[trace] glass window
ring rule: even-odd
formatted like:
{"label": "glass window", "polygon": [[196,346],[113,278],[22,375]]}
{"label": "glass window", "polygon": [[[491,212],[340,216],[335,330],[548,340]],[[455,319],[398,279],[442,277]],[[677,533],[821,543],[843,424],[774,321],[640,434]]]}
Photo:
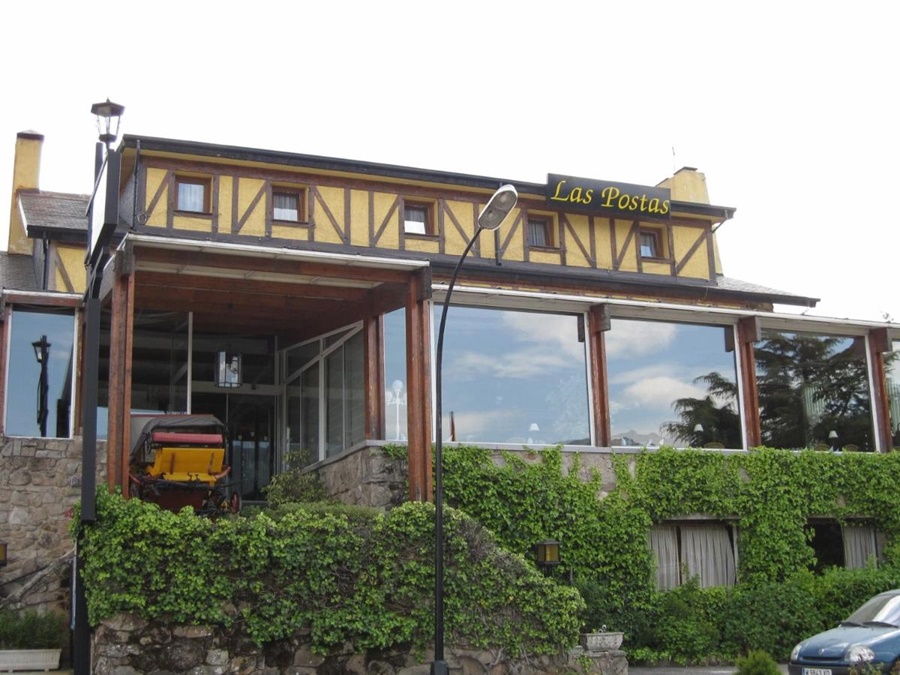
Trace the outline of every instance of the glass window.
{"label": "glass window", "polygon": [[761,426],[763,443],[770,447],[790,449],[821,447],[821,448],[870,450],[874,449],[865,346],[864,338],[845,337],[763,330],[763,341],[756,344],[755,355]]}
{"label": "glass window", "polygon": [[660,243],[660,233],[655,230],[640,230],[640,253],[641,257],[657,258],[662,257],[662,249]]}
{"label": "glass window", "polygon": [[407,392],[405,316],[405,309],[400,309],[384,315],[383,329],[384,337],[385,409],[385,440],[405,441],[408,437],[407,428]]}
{"label": "glass window", "polygon": [[813,570],[820,573],[831,567],[844,567],[854,569],[865,568],[871,560],[878,560],[876,531],[872,525],[860,522],[853,523],[842,526],[835,521],[809,523],[810,537],[810,545],[814,550],[816,562]]}
{"label": "glass window", "polygon": [[551,233],[550,222],[547,218],[534,217],[530,217],[528,221],[528,242],[530,246],[543,247],[549,247],[553,245]]}
{"label": "glass window", "polygon": [[699,522],[695,523],[672,524],[666,523],[653,526],[650,531],[649,540],[656,564],[657,587],[662,590],[674,588],[693,578],[697,577],[700,587],[733,586],[736,580],[736,559],[733,529],[724,522]]}
{"label": "glass window", "polygon": [[293,190],[282,190],[280,191],[273,191],[272,197],[273,201],[273,219],[281,221],[300,222],[301,206],[302,201],[300,192]]}
{"label": "glass window", "polygon": [[9,436],[49,437],[66,438],[70,436],[70,417],[72,412],[74,323],[74,312],[35,311],[14,309],[12,317],[9,347],[6,404],[5,434]]}
{"label": "glass window", "polygon": [[726,333],[733,333],[733,327],[659,322],[614,318],[606,335],[606,349],[608,369],[608,389],[613,446],[643,446],[672,445],[678,446],[743,448],[740,420],[735,357],[727,348]]}
{"label": "glass window", "polygon": [[[591,441],[585,347],[579,340],[578,316],[451,306],[446,321],[442,367],[443,386],[443,438],[467,442],[481,442],[590,445]],[[439,326],[441,306],[435,304],[434,327]]]}
{"label": "glass window", "polygon": [[404,232],[411,234],[432,234],[433,231],[430,205],[426,204],[406,202],[404,206]]}
{"label": "glass window", "polygon": [[[359,326],[354,329],[321,337],[291,349],[285,361],[288,367],[286,378],[289,394],[287,415],[291,425],[290,436],[293,450],[308,451],[308,462],[314,462],[339,453],[365,439],[364,343],[362,330]],[[335,334],[341,334],[344,338],[329,346]],[[300,372],[291,370],[291,365],[302,364]],[[324,438],[321,432],[324,420]]]}
{"label": "glass window", "polygon": [[210,192],[210,179],[187,177],[178,177],[176,180],[176,210],[181,211],[203,213],[210,213],[210,208],[209,194]]}

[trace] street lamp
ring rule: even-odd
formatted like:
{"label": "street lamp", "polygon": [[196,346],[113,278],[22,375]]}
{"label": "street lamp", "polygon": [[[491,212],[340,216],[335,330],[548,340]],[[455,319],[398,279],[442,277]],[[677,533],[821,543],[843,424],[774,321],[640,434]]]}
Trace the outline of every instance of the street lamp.
{"label": "street lamp", "polygon": [[477,219],[475,232],[457,262],[451,277],[443,303],[437,339],[435,373],[435,405],[436,423],[434,500],[435,504],[435,613],[434,660],[431,665],[431,675],[448,675],[449,667],[444,658],[443,593],[443,498],[442,475],[442,367],[443,342],[447,313],[452,293],[459,273],[463,263],[482,230],[497,230],[517,203],[518,194],[514,186],[507,184],[500,187],[491,197]]}
{"label": "street lamp", "polygon": [[[118,135],[119,121],[125,107],[108,100],[92,105],[91,112],[97,117],[98,141],[95,147],[94,189],[88,209],[89,247],[86,258],[88,274],[84,313],[85,329],[82,377],[82,435],[81,504],[80,519],[81,529],[96,519],[97,420],[98,410],[100,324],[100,295],[105,251],[118,220],[119,156],[112,146]],[[73,675],[87,675],[91,672],[90,639],[83,575],[84,562],[79,545],[76,541],[75,570],[73,584]]]}
{"label": "street lamp", "polygon": [[40,367],[40,372],[38,390],[38,400],[37,421],[39,428],[41,437],[47,437],[48,397],[48,370],[49,350],[51,345],[47,340],[47,336],[42,334],[41,339],[32,343],[34,350],[36,360]]}

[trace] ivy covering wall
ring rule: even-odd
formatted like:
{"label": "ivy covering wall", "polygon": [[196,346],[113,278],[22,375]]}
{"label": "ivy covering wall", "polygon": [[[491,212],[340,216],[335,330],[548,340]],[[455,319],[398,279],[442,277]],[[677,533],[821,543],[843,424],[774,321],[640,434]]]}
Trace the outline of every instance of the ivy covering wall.
{"label": "ivy covering wall", "polygon": [[[533,453],[531,458],[505,452],[497,463],[488,449],[458,446],[444,451],[444,483],[447,502],[466,512],[493,531],[502,545],[525,554],[541,539],[560,540],[563,562],[554,574],[560,582],[573,581],[587,601],[586,626],[594,623],[625,631],[630,658],[636,654],[685,661],[712,654],[732,657],[751,648],[768,648],[784,659],[794,642],[841,619],[871,594],[900,583],[896,568],[900,522],[900,453],[836,453],[761,449],[740,454],[666,448],[634,454],[613,455],[616,488],[601,496],[600,485],[611,483],[595,473],[590,481],[579,479],[579,460],[566,472],[560,448]],[[657,592],[648,535],[652,523],[698,514],[733,521],[738,527],[738,587],[701,589],[690,583],[670,593]],[[811,574],[815,561],[808,518],[828,517],[842,523],[851,518],[864,518],[885,536],[887,544],[880,570],[832,570],[822,578]],[[730,629],[725,624],[726,616],[734,617]]]}
{"label": "ivy covering wall", "polygon": [[[163,618],[174,624],[215,624],[225,626],[259,645],[302,635],[318,653],[349,644],[360,651],[407,645],[423,654],[434,634],[434,506],[427,503],[407,503],[386,513],[326,504],[295,504],[248,516],[215,519],[199,518],[188,509],[175,514],[136,499],[127,500],[99,490],[96,523],[81,526],[73,520],[83,556],[88,617],[91,625],[125,612],[150,620]],[[449,508],[445,520],[445,627],[448,644],[481,649],[497,649],[510,656],[557,654],[578,641],[578,617],[585,605],[575,589],[548,580],[522,557],[497,546],[491,533],[463,513]]]}

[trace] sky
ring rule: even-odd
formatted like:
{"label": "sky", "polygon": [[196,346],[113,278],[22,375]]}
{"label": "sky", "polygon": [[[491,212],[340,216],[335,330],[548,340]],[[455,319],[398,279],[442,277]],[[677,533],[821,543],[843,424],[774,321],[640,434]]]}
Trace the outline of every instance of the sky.
{"label": "sky", "polygon": [[[49,191],[89,193],[97,131],[90,105],[108,98],[126,106],[121,133],[318,155],[541,183],[552,173],[652,186],[686,165],[704,172],[712,204],[737,208],[735,216],[717,231],[725,275],[821,300],[808,314],[875,321],[900,321],[897,161],[900,154],[897,83],[900,43],[896,36],[900,7],[868,0],[853,3],[660,1],[538,3],[460,0],[452,3],[215,1],[122,3],[112,15],[109,2],[31,0],[0,5],[0,80],[5,102],[0,108],[0,203],[9,204],[16,133],[32,129],[44,135],[40,188]],[[0,247],[7,243],[5,215],[0,224]]]}

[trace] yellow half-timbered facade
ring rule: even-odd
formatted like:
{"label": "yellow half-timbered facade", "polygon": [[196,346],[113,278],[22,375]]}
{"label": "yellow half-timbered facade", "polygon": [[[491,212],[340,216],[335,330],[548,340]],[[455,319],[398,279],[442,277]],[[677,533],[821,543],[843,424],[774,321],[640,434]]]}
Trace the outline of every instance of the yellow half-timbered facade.
{"label": "yellow half-timbered facade", "polygon": [[[228,425],[234,490],[246,501],[263,500],[267,483],[293,456],[314,467],[353,466],[351,458],[386,442],[406,444],[409,499],[431,498],[431,448],[435,433],[435,343],[452,274],[471,243],[447,308],[442,417],[443,440],[515,448],[558,444],[584,453],[668,445],[744,450],[761,445],[889,451],[898,441],[898,376],[893,356],[900,334],[892,324],[832,320],[777,313],[776,305],[814,306],[817,300],[726,276],[715,235],[736,209],[711,203],[703,173],[687,166],[659,183],[640,185],[554,174],[537,183],[332,158],[127,135],[119,144],[118,220],[111,240],[100,253],[102,318],[98,431],[107,441],[108,482],[128,492],[132,418],[139,414],[213,413]],[[87,198],[40,192],[34,179],[39,140],[20,134],[22,183],[15,193],[9,252],[28,257],[40,279],[36,295],[5,287],[5,353],[74,321],[70,336],[44,340],[69,350],[70,359],[53,381],[40,435],[74,435],[80,430],[79,346],[83,341],[79,296],[86,291]],[[479,232],[479,215],[500,185],[513,185],[519,199],[499,230]],[[10,369],[4,387],[4,434],[35,434],[18,411],[35,412],[9,393]],[[45,328],[39,306],[52,307],[55,297],[54,328]]]}

